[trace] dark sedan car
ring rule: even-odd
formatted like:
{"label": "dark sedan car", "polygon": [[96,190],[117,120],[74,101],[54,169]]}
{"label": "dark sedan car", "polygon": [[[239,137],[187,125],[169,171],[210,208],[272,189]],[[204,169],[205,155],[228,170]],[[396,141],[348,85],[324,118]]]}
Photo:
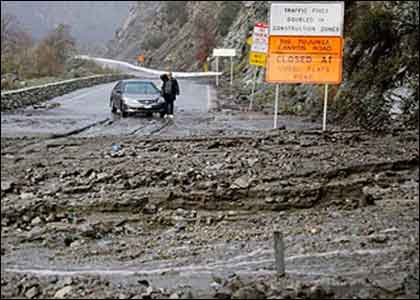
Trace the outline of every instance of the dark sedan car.
{"label": "dark sedan car", "polygon": [[160,91],[152,81],[146,80],[131,79],[121,81],[114,87],[111,94],[110,103],[111,109],[113,113],[121,112],[122,117],[127,117],[128,113],[133,112],[143,112],[151,115],[155,112],[159,113],[162,118],[165,114],[165,101],[161,95]]}

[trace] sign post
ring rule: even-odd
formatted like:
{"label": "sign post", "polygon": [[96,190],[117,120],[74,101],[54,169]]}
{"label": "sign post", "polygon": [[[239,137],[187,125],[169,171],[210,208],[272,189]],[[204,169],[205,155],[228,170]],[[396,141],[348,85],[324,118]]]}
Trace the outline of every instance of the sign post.
{"label": "sign post", "polygon": [[323,130],[326,130],[326,118],[328,91],[328,84],[339,84],[342,80],[344,5],[343,1],[329,1],[317,2],[307,1],[297,2],[282,1],[272,3],[270,11],[270,32],[267,64],[266,81],[273,84],[286,83],[326,84],[325,91],[323,123]]}
{"label": "sign post", "polygon": [[[219,71],[219,57],[230,57],[231,59],[231,85],[233,85],[233,57],[236,56],[236,49],[213,49],[213,57],[216,57],[216,72],[218,73]],[[218,75],[216,75],[216,86],[220,85],[219,84],[219,82]]]}
{"label": "sign post", "polygon": [[258,67],[256,66],[255,65],[254,74],[252,90],[251,99],[250,103],[249,110],[252,110],[253,106],[255,91],[256,86],[257,76]]}
{"label": "sign post", "polygon": [[324,102],[323,119],[323,131],[325,131],[326,130],[327,114],[328,95],[328,84],[325,84],[324,98]]}
{"label": "sign post", "polygon": [[231,65],[231,73],[230,71],[231,75],[230,73],[231,76],[230,85],[233,86],[233,58],[231,55],[230,59]]}
{"label": "sign post", "polygon": [[216,77],[216,85],[218,88],[219,84],[219,74],[218,76],[219,70],[219,57],[216,57],[216,74],[217,72]]}
{"label": "sign post", "polygon": [[276,129],[278,124],[278,106],[279,90],[279,86],[280,85],[276,84],[275,99],[274,116],[274,124],[273,128]]}
{"label": "sign post", "polygon": [[250,55],[250,59],[249,63],[255,66],[255,70],[254,79],[249,110],[252,110],[256,85],[257,75],[257,70],[259,66],[265,68],[266,63],[266,59],[268,47],[268,25],[263,23],[257,23],[254,28],[252,39],[251,50]]}

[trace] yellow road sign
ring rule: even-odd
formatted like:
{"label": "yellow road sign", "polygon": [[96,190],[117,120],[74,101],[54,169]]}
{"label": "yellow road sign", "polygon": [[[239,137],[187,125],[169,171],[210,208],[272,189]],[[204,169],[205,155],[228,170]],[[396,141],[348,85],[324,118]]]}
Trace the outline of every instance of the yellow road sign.
{"label": "yellow road sign", "polygon": [[249,62],[251,65],[255,65],[260,67],[264,67],[265,68],[266,63],[266,59],[267,55],[265,53],[257,52],[250,52],[250,58]]}

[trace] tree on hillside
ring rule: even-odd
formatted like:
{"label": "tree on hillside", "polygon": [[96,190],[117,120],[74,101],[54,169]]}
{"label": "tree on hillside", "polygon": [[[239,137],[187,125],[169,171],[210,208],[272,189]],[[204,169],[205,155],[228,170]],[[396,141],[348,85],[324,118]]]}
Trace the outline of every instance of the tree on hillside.
{"label": "tree on hillside", "polygon": [[15,16],[8,14],[2,14],[1,19],[1,73],[13,73],[21,75],[22,66],[27,60],[27,56],[29,55],[29,51],[33,44],[31,36],[26,32],[23,29],[17,20]]}
{"label": "tree on hillside", "polygon": [[73,55],[75,54],[75,40],[70,33],[70,27],[66,25],[60,24],[57,28],[41,41],[34,51],[34,53],[36,72],[41,76],[47,76],[56,75],[63,72],[66,61]]}
{"label": "tree on hillside", "polygon": [[228,33],[231,26],[240,11],[242,5],[241,1],[223,1],[222,8],[218,20],[218,30],[221,35],[224,36]]}
{"label": "tree on hillside", "polygon": [[165,13],[165,18],[168,24],[172,24],[176,22],[181,26],[188,21],[188,16],[187,5],[188,1],[164,1],[163,9],[164,15]]}
{"label": "tree on hillside", "polygon": [[59,24],[54,31],[53,31],[40,43],[52,48],[55,49],[57,58],[59,63],[64,64],[66,60],[75,54],[76,42],[74,38],[71,34],[70,26],[62,24]]}
{"label": "tree on hillside", "polygon": [[196,58],[199,62],[200,65],[203,65],[206,61],[215,45],[216,45],[216,22],[214,17],[215,16],[211,14],[211,10],[203,9],[200,13],[195,16],[194,21],[193,20],[195,29],[194,38],[198,45],[196,54]]}

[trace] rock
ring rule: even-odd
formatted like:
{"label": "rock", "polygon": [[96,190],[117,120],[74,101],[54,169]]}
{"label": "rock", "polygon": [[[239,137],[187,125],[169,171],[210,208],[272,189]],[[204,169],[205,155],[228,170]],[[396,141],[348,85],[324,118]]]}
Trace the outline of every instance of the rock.
{"label": "rock", "polygon": [[67,286],[63,288],[62,288],[55,293],[54,298],[57,299],[61,299],[63,298],[72,291],[73,287],[71,286]]}
{"label": "rock", "polygon": [[245,286],[247,287],[243,287],[238,290],[232,295],[232,299],[266,299],[266,297],[265,293],[259,290],[254,287],[250,286]]}
{"label": "rock", "polygon": [[224,286],[232,291],[236,291],[243,287],[244,287],[244,283],[242,281],[239,276],[236,275],[230,279]]}
{"label": "rock", "polygon": [[14,186],[14,182],[12,181],[1,180],[1,192],[8,192],[12,191]]}
{"label": "rock", "polygon": [[146,214],[155,214],[157,211],[157,206],[153,204],[147,204],[143,209],[143,213]]}
{"label": "rock", "polygon": [[320,231],[320,229],[318,228],[311,228],[310,231],[311,234],[318,234]]}
{"label": "rock", "polygon": [[28,232],[26,236],[27,236],[26,239],[28,241],[42,240],[44,238],[43,236],[45,232],[45,230],[39,227],[35,227],[30,231]]}
{"label": "rock", "polygon": [[375,191],[371,188],[366,186],[364,188],[363,186],[362,192],[363,196],[359,199],[359,207],[364,207],[370,205],[374,205],[375,200],[374,193],[375,195]]}
{"label": "rock", "polygon": [[212,143],[208,146],[208,149],[215,149],[220,147],[221,145],[222,144],[218,141],[216,141]]}
{"label": "rock", "polygon": [[211,283],[210,286],[212,288],[216,290],[220,289],[222,287],[220,283],[221,282],[217,282],[215,281]]}
{"label": "rock", "polygon": [[140,279],[142,280],[138,280],[137,282],[142,285],[146,287],[149,287],[150,285],[148,281],[144,279]]}
{"label": "rock", "polygon": [[138,231],[131,226],[127,224],[126,223],[123,227],[126,234],[136,234]]}
{"label": "rock", "polygon": [[97,235],[96,231],[92,225],[88,224],[83,224],[80,228],[81,236],[89,238],[91,238],[95,239],[97,236]]}
{"label": "rock", "polygon": [[318,285],[314,285],[309,289],[309,293],[308,295],[310,299],[325,299],[327,295],[328,297],[329,295],[329,294],[322,286]]}
{"label": "rock", "polygon": [[90,185],[80,185],[82,186],[68,187],[63,190],[64,193],[69,194],[81,193],[85,193],[91,190],[92,188],[92,186]]}
{"label": "rock", "polygon": [[248,159],[247,161],[249,165],[250,166],[252,167],[260,160],[257,158],[253,159]]}
{"label": "rock", "polygon": [[100,173],[96,176],[96,182],[102,182],[106,181],[112,177],[108,174],[104,172]]}
{"label": "rock", "polygon": [[73,279],[70,277],[65,277],[64,279],[60,281],[60,286],[64,287],[65,286],[72,285],[73,283]]}
{"label": "rock", "polygon": [[375,234],[374,235],[370,235],[368,238],[369,242],[373,243],[377,243],[381,244],[386,243],[389,239],[389,237],[385,235]]}
{"label": "rock", "polygon": [[34,194],[30,192],[24,192],[20,194],[20,198],[23,200],[29,200],[34,198]]}
{"label": "rock", "polygon": [[222,163],[218,163],[209,167],[210,170],[218,170],[222,169],[224,164]]}
{"label": "rock", "polygon": [[147,286],[146,292],[141,295],[142,298],[145,299],[150,299],[151,296],[154,291],[153,287],[149,286],[148,288]]}
{"label": "rock", "polygon": [[275,199],[272,197],[266,197],[265,200],[265,202],[270,204],[275,202]]}
{"label": "rock", "polygon": [[176,233],[177,232],[181,232],[179,231],[185,230],[186,226],[184,223],[177,223],[175,226]]}
{"label": "rock", "polygon": [[175,214],[178,216],[187,217],[189,215],[188,211],[181,208],[177,208],[179,209],[176,209]]}
{"label": "rock", "polygon": [[184,291],[183,296],[182,294],[182,299],[196,299],[198,298],[194,296],[193,292],[189,289],[188,291]]}
{"label": "rock", "polygon": [[71,249],[72,248],[76,248],[80,247],[83,243],[83,241],[81,240],[77,240],[73,242],[70,244]]}
{"label": "rock", "polygon": [[73,242],[77,240],[77,239],[70,235],[66,235],[64,238],[64,243],[67,247],[71,245]]}
{"label": "rock", "polygon": [[216,299],[230,299],[232,298],[232,294],[231,290],[230,290],[226,288],[221,288],[223,289],[217,290],[213,297]]}
{"label": "rock", "polygon": [[176,293],[174,293],[170,295],[169,299],[180,299],[179,295]]}
{"label": "rock", "polygon": [[220,285],[222,284],[223,280],[222,278],[213,274],[212,275],[212,279],[214,280],[213,284],[216,283]]}
{"label": "rock", "polygon": [[39,225],[43,222],[41,218],[39,216],[35,217],[33,220],[32,218],[31,224],[35,226]]}
{"label": "rock", "polygon": [[39,295],[40,294],[40,290],[39,286],[34,286],[32,287],[28,290],[25,292],[25,297],[31,299]]}
{"label": "rock", "polygon": [[233,184],[232,183],[231,188],[236,189],[245,189],[249,187],[252,181],[252,179],[247,175],[243,175],[235,180]]}

